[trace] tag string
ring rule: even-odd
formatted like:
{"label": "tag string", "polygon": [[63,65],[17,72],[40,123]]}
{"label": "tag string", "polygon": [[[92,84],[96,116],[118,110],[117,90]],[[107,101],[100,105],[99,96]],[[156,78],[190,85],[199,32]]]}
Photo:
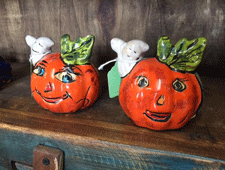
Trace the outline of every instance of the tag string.
{"label": "tag string", "polygon": [[98,67],[98,70],[103,70],[103,68],[104,66],[109,64],[110,63],[118,61],[116,60],[118,59],[114,59],[112,60],[111,60],[103,64]]}
{"label": "tag string", "polygon": [[103,64],[98,67],[98,70],[103,70],[103,68],[104,66],[109,64],[110,63],[114,62],[125,63],[131,64],[136,63],[143,59],[142,55],[140,58],[139,56],[139,59],[134,61],[124,60],[119,59],[117,58],[109,61]]}

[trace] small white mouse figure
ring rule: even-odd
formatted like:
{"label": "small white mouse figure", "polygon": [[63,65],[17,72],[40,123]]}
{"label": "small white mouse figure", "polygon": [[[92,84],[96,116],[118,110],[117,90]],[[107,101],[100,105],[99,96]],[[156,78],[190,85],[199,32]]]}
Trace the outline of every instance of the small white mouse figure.
{"label": "small white mouse figure", "polygon": [[146,43],[140,40],[132,40],[128,42],[124,42],[124,41],[118,38],[113,38],[111,41],[111,47],[117,54],[117,58],[108,62],[104,64],[99,67],[99,70],[103,68],[103,66],[111,62],[118,62],[118,72],[119,70],[120,77],[124,77],[131,71],[138,61],[139,61],[144,57],[141,55],[149,49],[149,45]]}
{"label": "small white mouse figure", "polygon": [[51,53],[51,48],[54,44],[54,43],[50,38],[46,37],[40,37],[37,39],[34,37],[29,35],[28,34],[25,38],[27,45],[30,46],[31,50],[31,52],[29,60],[32,64],[34,67],[36,63],[46,55],[50,53]]}

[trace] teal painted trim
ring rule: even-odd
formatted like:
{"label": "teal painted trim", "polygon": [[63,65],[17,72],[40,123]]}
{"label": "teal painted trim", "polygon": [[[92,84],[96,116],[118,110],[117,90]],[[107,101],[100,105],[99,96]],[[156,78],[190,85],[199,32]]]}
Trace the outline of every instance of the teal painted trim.
{"label": "teal painted trim", "polygon": [[0,166],[0,170],[9,170],[5,168],[6,167]]}
{"label": "teal painted trim", "polygon": [[0,166],[5,167],[5,165],[9,165],[12,161],[16,161],[32,165],[33,156],[33,149],[36,145],[41,144],[52,147],[58,148],[64,151],[65,161],[65,170],[88,169],[157,169],[174,169],[178,170],[185,169],[218,169],[220,170],[225,169],[225,160],[220,160],[191,155],[164,151],[120,144],[96,140],[92,140],[89,138],[83,138],[79,137],[76,139],[55,139],[48,137],[39,136],[27,133],[19,133],[15,131],[8,131],[0,129]]}

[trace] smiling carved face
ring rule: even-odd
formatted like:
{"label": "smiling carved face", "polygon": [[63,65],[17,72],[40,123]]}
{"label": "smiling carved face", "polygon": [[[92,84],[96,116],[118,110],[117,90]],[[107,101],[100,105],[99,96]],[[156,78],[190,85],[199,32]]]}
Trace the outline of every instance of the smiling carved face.
{"label": "smiling carved face", "polygon": [[177,129],[181,127],[185,124],[194,116],[200,105],[202,98],[201,88],[198,80],[195,74],[187,73],[183,73],[174,71],[164,64],[160,63],[157,59],[149,59],[143,60],[136,65],[133,69],[130,74],[123,79],[120,87],[119,98],[120,103],[123,109],[128,116],[139,126],[144,127],[155,130]]}
{"label": "smiling carved face", "polygon": [[54,54],[50,54],[46,56],[40,61],[36,64],[32,74],[31,81],[31,90],[34,98],[40,106],[53,112],[60,113],[68,113],[77,111],[79,109],[83,109],[88,107],[94,103],[98,96],[99,90],[99,80],[97,72],[91,64],[81,65],[68,66],[62,61],[60,57],[60,53],[56,53]]}

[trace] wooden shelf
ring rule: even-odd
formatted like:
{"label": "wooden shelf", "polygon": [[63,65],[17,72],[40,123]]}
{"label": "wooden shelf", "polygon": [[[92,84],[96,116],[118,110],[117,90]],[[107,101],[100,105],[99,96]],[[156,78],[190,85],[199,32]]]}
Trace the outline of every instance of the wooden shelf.
{"label": "wooden shelf", "polygon": [[[107,94],[106,83],[102,82],[102,91],[100,96],[96,103],[91,107],[87,109],[79,111],[73,114],[56,114],[43,109],[37,104],[31,96],[29,84],[30,84],[29,67],[27,64],[18,64],[13,71],[14,79],[11,83],[1,88],[0,93],[0,131],[2,135],[2,140],[0,140],[0,146],[12,143],[15,145],[15,142],[9,141],[10,138],[18,137],[17,148],[23,149],[29,146],[32,147],[40,143],[45,144],[52,140],[58,141],[53,144],[48,144],[57,147],[61,146],[59,141],[64,142],[85,147],[98,147],[111,149],[110,147],[121,149],[130,149],[130,152],[140,150],[141,154],[149,150],[154,151],[185,154],[220,160],[224,167],[225,153],[225,90],[224,92],[225,83],[224,79],[220,78],[201,77],[204,88],[204,99],[201,113],[196,118],[192,120],[185,126],[179,130],[167,131],[152,131],[144,128],[138,127],[127,117],[119,105],[118,98],[110,99]],[[31,164],[32,158],[22,158],[25,153],[21,153],[21,160]],[[101,74],[106,80],[105,73]],[[4,146],[6,152],[8,146]],[[33,139],[39,137],[37,141]],[[14,154],[13,158],[17,158]],[[34,137],[29,138],[30,135]],[[19,74],[21,71],[23,74]],[[25,140],[23,144],[22,140]],[[22,77],[17,76],[22,75]],[[68,150],[68,148],[63,149]]]}

